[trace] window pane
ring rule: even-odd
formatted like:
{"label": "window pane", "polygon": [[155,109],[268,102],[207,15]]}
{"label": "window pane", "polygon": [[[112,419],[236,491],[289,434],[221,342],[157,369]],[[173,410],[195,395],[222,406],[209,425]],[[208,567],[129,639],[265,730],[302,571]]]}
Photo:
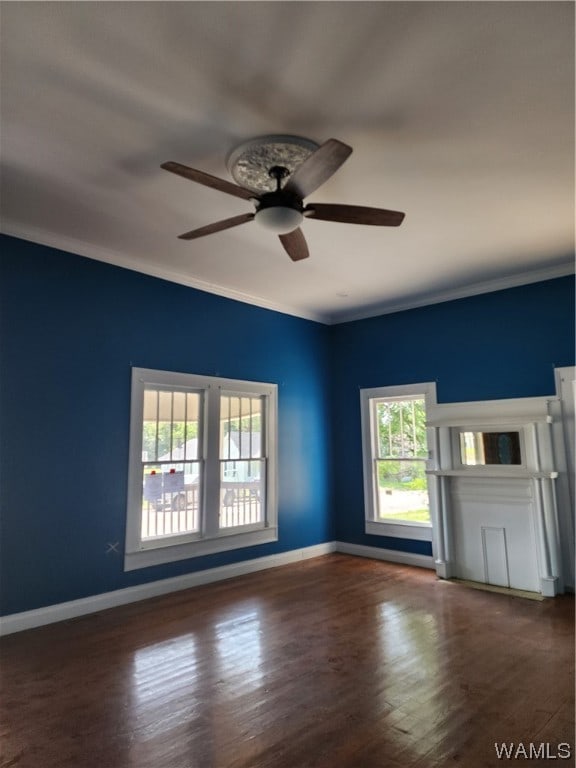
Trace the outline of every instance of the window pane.
{"label": "window pane", "polygon": [[198,438],[201,395],[197,393],[158,388],[151,386],[145,389],[143,406],[142,497],[141,536],[145,539],[195,532],[199,529],[199,501],[200,471]]}
{"label": "window pane", "polygon": [[144,463],[143,470],[142,522],[141,533],[142,539],[194,532],[199,530],[200,468],[200,462],[188,462],[171,466],[164,464]]}
{"label": "window pane", "polygon": [[142,441],[142,462],[161,461],[195,460],[199,458],[198,440],[201,397],[199,393],[176,391],[165,391],[150,388],[144,391],[144,411]]}
{"label": "window pane", "polygon": [[142,440],[142,461],[155,461],[157,458],[157,437],[158,415],[158,394],[156,390],[150,390],[146,389],[144,393],[143,413],[144,413]]}
{"label": "window pane", "polygon": [[185,421],[185,459],[190,460],[200,458],[199,445],[199,426],[201,402],[201,396],[197,393],[192,393],[188,392],[186,395],[186,408],[184,417]]}
{"label": "window pane", "polygon": [[377,520],[391,519],[396,522],[430,522],[429,501],[426,476],[425,472],[426,466],[425,462],[416,460],[397,461],[375,460],[375,470],[377,474]]}
{"label": "window pane", "polygon": [[426,422],[425,403],[423,399],[412,399],[408,400],[393,400],[376,402],[376,418],[378,454],[379,458],[427,457]]}
{"label": "window pane", "polygon": [[264,482],[265,472],[265,460],[228,460],[221,462],[221,479],[219,528],[229,528],[263,522],[264,518],[263,500],[265,496]]}
{"label": "window pane", "polygon": [[173,393],[169,391],[158,391],[158,402],[159,410],[157,427],[158,431],[157,448],[157,458],[162,458],[170,460],[171,442],[172,406],[172,401]]}
{"label": "window pane", "polygon": [[263,457],[262,434],[262,398],[236,395],[221,395],[221,434],[220,459],[251,459]]}

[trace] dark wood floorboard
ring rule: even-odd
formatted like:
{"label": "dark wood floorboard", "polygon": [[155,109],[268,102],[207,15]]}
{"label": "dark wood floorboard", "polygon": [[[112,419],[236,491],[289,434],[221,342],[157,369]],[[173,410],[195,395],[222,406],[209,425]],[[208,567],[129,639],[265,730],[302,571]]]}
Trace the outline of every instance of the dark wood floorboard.
{"label": "dark wood floorboard", "polygon": [[[440,766],[487,768],[508,762],[497,758],[494,742],[548,744],[548,759],[531,760],[531,764],[574,765],[574,598],[568,595],[540,602],[475,590],[437,580],[434,572],[336,554],[174,594],[9,636],[0,641],[1,768],[436,768]],[[556,758],[559,743],[570,744],[571,758]]]}

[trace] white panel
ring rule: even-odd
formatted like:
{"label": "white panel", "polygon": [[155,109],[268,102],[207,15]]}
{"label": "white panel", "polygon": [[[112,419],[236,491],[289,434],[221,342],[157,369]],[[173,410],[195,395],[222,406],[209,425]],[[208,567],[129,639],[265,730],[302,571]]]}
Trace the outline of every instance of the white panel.
{"label": "white panel", "polygon": [[508,568],[505,530],[502,526],[501,528],[483,526],[481,530],[483,554],[484,558],[485,583],[506,587],[510,587]]}
{"label": "white panel", "polygon": [[[509,489],[501,493],[502,489],[486,484],[484,499],[479,498],[475,493],[467,494],[466,479],[458,481],[460,493],[451,494],[452,507],[455,575],[460,578],[480,582],[486,582],[486,564],[483,528],[505,529],[506,551],[509,587],[531,591],[540,591],[538,559],[534,526],[534,507],[529,498],[520,496],[513,500],[508,497]],[[497,564],[501,558],[496,549],[493,538],[488,542],[490,547],[488,568],[495,573],[501,572],[502,566]]]}
{"label": "white panel", "polygon": [[503,502],[508,503],[516,502],[522,504],[526,504],[533,500],[533,484],[531,478],[501,478],[491,477],[487,479],[476,476],[469,477],[455,477],[451,480],[452,496],[468,500],[495,504]]}

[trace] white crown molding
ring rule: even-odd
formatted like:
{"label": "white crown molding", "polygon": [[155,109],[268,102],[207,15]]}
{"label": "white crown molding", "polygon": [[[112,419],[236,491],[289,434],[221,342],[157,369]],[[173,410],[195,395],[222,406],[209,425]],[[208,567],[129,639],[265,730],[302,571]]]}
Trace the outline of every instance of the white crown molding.
{"label": "white crown molding", "polygon": [[268,301],[263,298],[194,278],[179,272],[148,266],[133,258],[72,238],[29,227],[23,229],[9,222],[3,221],[1,230],[3,234],[23,240],[106,263],[157,278],[269,310],[321,323],[327,324],[326,315],[319,313],[306,313],[291,306]]}
{"label": "white crown molding", "polygon": [[371,305],[365,308],[336,313],[306,312],[291,306],[269,301],[260,297],[190,277],[182,273],[144,265],[136,259],[72,238],[31,227],[22,228],[14,223],[3,221],[1,230],[3,234],[109,264],[254,306],[327,325],[335,325],[418,308],[549,280],[574,274],[575,260],[567,260],[549,267],[541,267],[489,280],[430,293],[423,296]]}
{"label": "white crown molding", "polygon": [[431,293],[423,297],[408,299],[401,301],[384,303],[380,305],[372,305],[366,309],[332,315],[325,321],[332,325],[381,316],[432,305],[521,286],[575,274],[575,264],[573,260],[568,260],[548,267],[543,267],[468,285]]}

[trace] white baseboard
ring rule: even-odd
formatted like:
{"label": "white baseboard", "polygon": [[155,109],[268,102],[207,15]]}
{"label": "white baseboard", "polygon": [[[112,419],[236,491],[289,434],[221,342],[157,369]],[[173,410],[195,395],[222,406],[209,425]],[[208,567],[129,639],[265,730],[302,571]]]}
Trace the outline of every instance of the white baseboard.
{"label": "white baseboard", "polygon": [[342,553],[386,561],[401,564],[425,568],[434,570],[435,566],[434,557],[401,551],[336,541],[335,544],[335,551]]}
{"label": "white baseboard", "polygon": [[200,571],[173,578],[156,581],[144,584],[32,610],[0,617],[0,636],[9,634],[69,619],[185,589],[295,562],[328,554],[337,550],[334,541],[322,544]]}
{"label": "white baseboard", "polygon": [[28,611],[0,617],[0,636],[10,634],[85,615],[158,596],[287,564],[336,552],[382,560],[390,562],[434,569],[434,557],[374,547],[333,541],[309,547],[182,575],[178,577],[161,580]]}

